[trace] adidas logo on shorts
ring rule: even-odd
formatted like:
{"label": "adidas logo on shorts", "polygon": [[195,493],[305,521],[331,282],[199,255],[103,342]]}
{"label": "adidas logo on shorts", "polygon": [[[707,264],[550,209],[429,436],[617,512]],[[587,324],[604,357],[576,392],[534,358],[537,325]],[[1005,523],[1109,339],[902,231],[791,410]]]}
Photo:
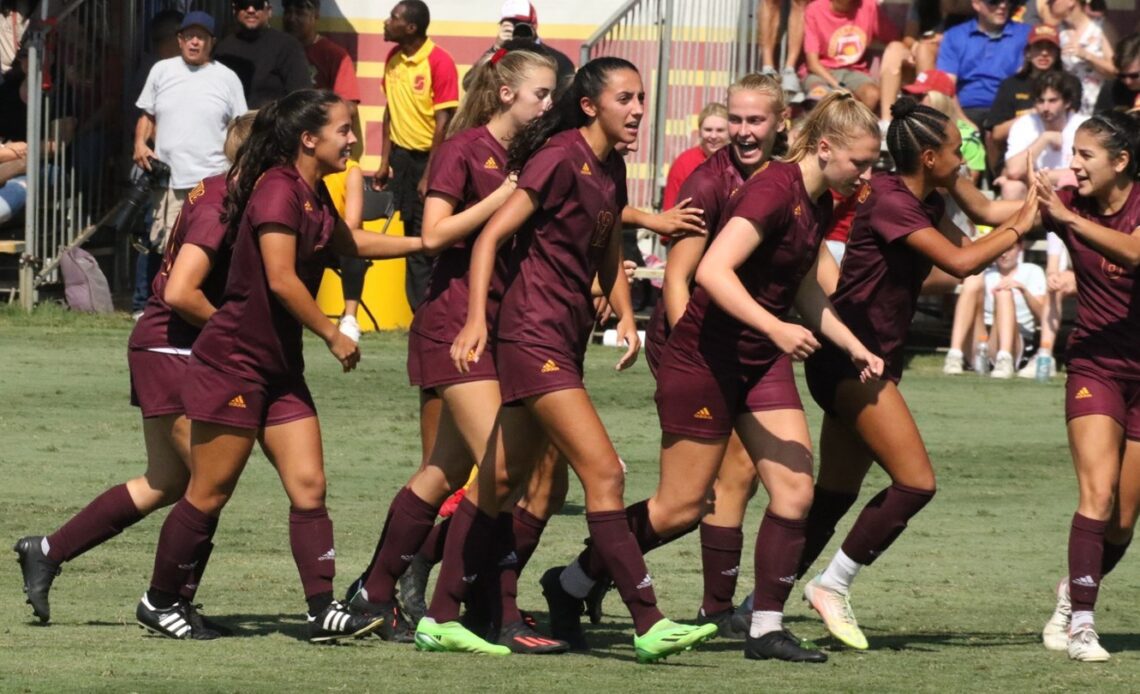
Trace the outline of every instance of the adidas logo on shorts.
{"label": "adidas logo on shorts", "polygon": [[228,402],[228,406],[236,408],[245,409],[247,406],[242,395],[239,394],[233,398]]}
{"label": "adidas logo on shorts", "polygon": [[693,418],[697,419],[708,420],[712,420],[713,418],[710,411],[707,407],[702,407],[693,414]]}
{"label": "adidas logo on shorts", "polygon": [[1093,396],[1087,387],[1081,387],[1075,395],[1073,399],[1085,399],[1093,397]]}
{"label": "adidas logo on shorts", "polygon": [[543,365],[540,371],[542,373],[551,373],[560,371],[560,369],[553,360],[548,359]]}

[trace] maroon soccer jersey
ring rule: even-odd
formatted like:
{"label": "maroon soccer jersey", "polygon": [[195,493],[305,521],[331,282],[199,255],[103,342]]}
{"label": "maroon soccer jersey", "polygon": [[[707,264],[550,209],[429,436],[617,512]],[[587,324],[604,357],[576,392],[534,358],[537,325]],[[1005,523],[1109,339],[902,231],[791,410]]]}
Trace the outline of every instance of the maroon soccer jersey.
{"label": "maroon soccer jersey", "polygon": [[194,345],[194,355],[217,370],[257,383],[264,384],[301,378],[304,368],[302,353],[302,325],[270,292],[259,243],[260,234],[266,225],[275,224],[293,230],[296,237],[296,272],[311,294],[315,294],[331,255],[327,247],[337,218],[323,183],[318,183],[319,193],[310,188],[293,165],[270,168],[256,183],[239,224],[222,306],[211,318]]}
{"label": "maroon soccer jersey", "polygon": [[625,163],[620,154],[613,151],[604,163],[598,160],[577,128],[556,134],[532,156],[522,171],[518,186],[535,194],[539,208],[518,235],[512,262],[518,266],[502,300],[497,334],[500,339],[551,346],[578,360],[584,353],[594,315],[591,291],[593,280],[626,203]]}
{"label": "maroon soccer jersey", "polygon": [[[466,130],[444,142],[434,155],[428,190],[457,199],[456,214],[489,196],[501,186],[507,175],[506,166],[507,153],[498,140],[483,126]],[[470,253],[480,229],[446,250],[435,259],[426,299],[416,310],[411,330],[436,340],[451,342],[466,323],[468,301]],[[487,323],[493,326],[505,281],[509,244],[504,244],[498,254],[487,303]]]}
{"label": "maroon soccer jersey", "polygon": [[[735,272],[753,299],[774,315],[783,318],[791,308],[800,283],[815,261],[831,216],[832,200],[828,192],[815,201],[808,196],[798,164],[772,161],[766,164],[744,183],[728,203],[722,216],[725,223],[733,217],[741,217],[757,225],[763,231],[763,242]],[[700,352],[706,360],[749,367],[766,368],[783,353],[766,336],[741,323],[715,304],[703,288],[697,287],[684,314],[670,337],[670,347],[693,353]]]}
{"label": "maroon soccer jersey", "polygon": [[221,303],[230,261],[230,248],[226,241],[226,225],[220,221],[226,190],[226,179],[224,174],[205,179],[190,191],[172,230],[165,250],[161,269],[154,279],[151,296],[129,339],[130,349],[172,348],[190,349],[201,329],[187,322],[165,302],[163,296],[170,272],[183,245],[192,244],[201,247],[212,255],[212,267],[201,288],[207,299],[216,307]]}
{"label": "maroon soccer jersey", "polygon": [[924,200],[917,199],[896,174],[879,173],[868,184],[864,184],[856,195],[856,210],[846,248],[839,280],[832,302],[843,321],[868,349],[885,360],[885,377],[897,383],[903,370],[903,348],[921,287],[933,266],[928,258],[907,246],[906,237],[921,229],[936,228],[945,211],[945,201],[939,193],[933,192]]}
{"label": "maroon soccer jersey", "polygon": [[[1046,227],[1060,236],[1069,250],[1077,280],[1077,311],[1076,324],[1070,336],[1067,354],[1069,370],[1108,374],[1121,379],[1140,380],[1140,301],[1137,296],[1136,270],[1130,271],[1107,258],[1070,230],[1043,211],[1043,221]],[[1093,199],[1077,196],[1075,189],[1067,188],[1057,192],[1064,205],[1085,219],[1124,234],[1132,234],[1140,225],[1140,185],[1133,183],[1127,201],[1116,214],[1100,215],[1095,211]]]}

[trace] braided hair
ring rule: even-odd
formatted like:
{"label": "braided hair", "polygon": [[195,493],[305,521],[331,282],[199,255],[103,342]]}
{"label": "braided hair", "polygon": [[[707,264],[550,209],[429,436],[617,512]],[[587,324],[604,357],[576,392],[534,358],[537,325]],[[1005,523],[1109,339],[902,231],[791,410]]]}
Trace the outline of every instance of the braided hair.
{"label": "braided hair", "polygon": [[901,96],[891,108],[892,120],[888,129],[886,139],[888,150],[895,163],[898,174],[913,174],[919,170],[922,152],[929,149],[939,149],[946,141],[946,126],[950,121],[949,117],[931,107],[919,103],[910,96]]}

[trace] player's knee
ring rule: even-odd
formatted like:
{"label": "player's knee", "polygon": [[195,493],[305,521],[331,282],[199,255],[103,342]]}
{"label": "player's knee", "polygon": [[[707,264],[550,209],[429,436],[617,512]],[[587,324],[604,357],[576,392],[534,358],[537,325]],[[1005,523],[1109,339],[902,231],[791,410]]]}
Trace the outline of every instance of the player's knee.
{"label": "player's knee", "polygon": [[295,508],[306,510],[318,508],[324,505],[326,493],[326,480],[323,470],[316,469],[297,476],[291,480],[288,489],[290,501]]}
{"label": "player's knee", "polygon": [[1111,484],[1094,482],[1086,485],[1082,485],[1080,502],[1081,514],[1093,518],[1105,518],[1111,515],[1115,500],[1114,491]]}
{"label": "player's knee", "polygon": [[590,476],[588,493],[598,501],[612,502],[616,501],[618,505],[622,505],[622,500],[624,496],[624,473],[616,457],[612,465],[600,466],[600,470]]}

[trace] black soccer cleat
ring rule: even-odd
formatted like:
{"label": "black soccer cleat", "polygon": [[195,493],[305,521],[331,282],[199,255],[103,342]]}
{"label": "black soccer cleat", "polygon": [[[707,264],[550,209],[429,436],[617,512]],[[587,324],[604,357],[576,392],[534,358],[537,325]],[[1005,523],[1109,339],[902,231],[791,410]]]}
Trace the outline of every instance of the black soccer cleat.
{"label": "black soccer cleat", "polygon": [[342,639],[362,637],[381,629],[389,622],[384,615],[366,612],[352,606],[347,606],[335,600],[317,615],[307,615],[309,635],[308,641],[315,643],[323,643]]}
{"label": "black soccer cleat", "polygon": [[404,614],[412,625],[418,624],[419,620],[426,615],[427,607],[425,598],[428,580],[432,569],[432,564],[418,554],[413,559],[405,572],[400,577],[398,581],[398,598]]}
{"label": "black soccer cleat", "polygon": [[137,623],[146,630],[154,634],[168,638],[180,640],[212,640],[221,636],[218,632],[206,627],[191,616],[191,610],[185,602],[180,600],[169,607],[159,608],[152,606],[145,593],[137,606],[136,613]]}
{"label": "black soccer cleat", "polygon": [[202,604],[186,603],[186,609],[187,617],[193,629],[205,630],[215,632],[221,637],[233,636],[233,631],[229,628],[210,619],[202,614]]}
{"label": "black soccer cleat", "polygon": [[602,608],[605,597],[613,585],[611,580],[607,575],[596,582],[587,595],[585,599],[585,612],[591,624],[597,625],[601,622],[603,614]]}
{"label": "black soccer cleat", "polygon": [[49,592],[55,577],[61,572],[61,564],[52,560],[42,551],[43,536],[29,536],[19,539],[12,549],[17,553],[23,579],[23,588],[26,595],[26,602],[31,605],[35,616],[44,624],[49,623],[50,616]]}
{"label": "black soccer cleat", "polygon": [[714,623],[718,628],[718,637],[738,639],[747,636],[749,624],[732,608],[709,614],[706,614],[703,607],[698,610],[695,622],[699,625]]}
{"label": "black soccer cleat", "polygon": [[568,643],[571,650],[580,651],[588,650],[589,646],[582,630],[581,621],[584,605],[582,600],[567,593],[560,583],[560,575],[565,567],[558,566],[548,569],[539,580],[548,605],[551,633],[554,638]]}
{"label": "black soccer cleat", "polygon": [[534,655],[566,653],[570,649],[570,644],[565,641],[544,637],[524,622],[520,621],[503,627],[493,641],[510,649],[512,653],[521,654],[536,654]]}
{"label": "black soccer cleat", "polygon": [[347,604],[351,602],[363,587],[369,571],[367,568],[364,573],[363,573],[351,583],[348,585],[343,602]]}
{"label": "black soccer cleat", "polygon": [[778,631],[769,632],[757,638],[747,636],[744,651],[745,658],[759,660],[775,659],[791,662],[820,663],[827,662],[828,658],[826,654],[818,650],[804,647],[801,641],[786,629]]}
{"label": "black soccer cleat", "polygon": [[348,608],[357,614],[371,617],[379,620],[378,626],[369,631],[383,640],[399,643],[412,643],[414,639],[414,626],[410,626],[403,616],[398,606],[394,601],[390,602],[373,603],[368,601],[364,591],[359,591],[348,604]]}

